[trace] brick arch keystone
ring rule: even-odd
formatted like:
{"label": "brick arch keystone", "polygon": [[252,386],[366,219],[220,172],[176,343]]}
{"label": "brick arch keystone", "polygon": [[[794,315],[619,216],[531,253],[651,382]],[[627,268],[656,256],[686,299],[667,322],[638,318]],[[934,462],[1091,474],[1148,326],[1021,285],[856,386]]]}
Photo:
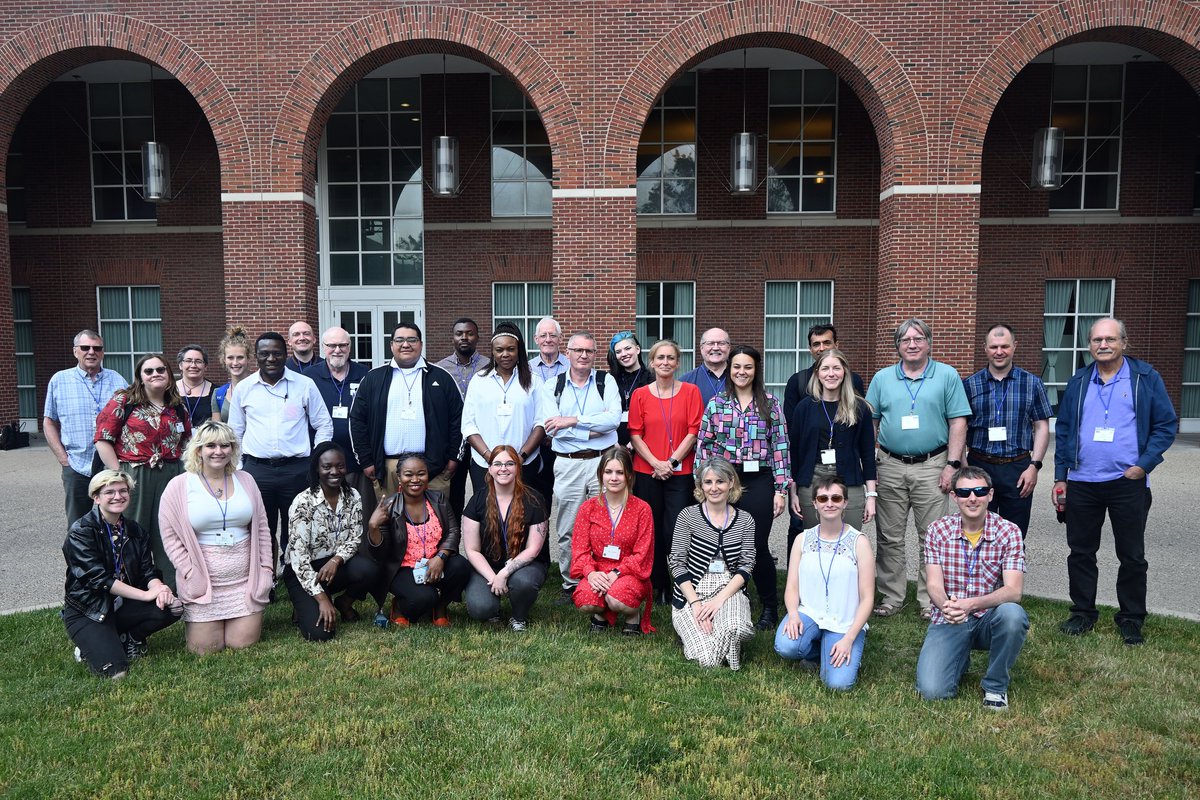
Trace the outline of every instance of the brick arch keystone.
{"label": "brick arch keystone", "polygon": [[407,5],[364,17],[340,31],[320,48],[296,76],[285,96],[271,142],[270,164],[272,189],[279,191],[302,190],[311,194],[319,139],[333,109],[347,89],[371,71],[401,57],[430,53],[457,55],[487,64],[511,78],[526,92],[540,116],[550,139],[555,175],[560,176],[569,165],[582,163],[582,140],[578,119],[567,90],[543,57],[512,30],[476,12],[461,8],[437,5]]}
{"label": "brick arch keystone", "polygon": [[605,153],[610,153],[604,177],[607,187],[626,187],[632,184],[637,141],[658,94],[686,69],[714,54],[747,46],[781,48],[803,53],[823,63],[848,85],[863,102],[875,131],[881,157],[881,190],[897,184],[930,184],[931,158],[924,114],[904,68],[890,51],[863,26],[837,11],[806,1],[764,4],[757,0],[734,0],[689,18],[665,35],[641,60],[621,90],[607,126]]}
{"label": "brick arch keystone", "polygon": [[950,172],[964,180],[979,182],[983,140],[992,115],[1002,95],[1021,70],[1040,54],[1053,46],[1084,40],[1121,42],[1152,52],[1179,72],[1200,93],[1200,29],[1196,5],[1178,0],[1068,0],[1046,10],[1025,22],[1000,43],[980,66],[958,108],[951,131],[950,150]]}
{"label": "brick arch keystone", "polygon": [[184,42],[153,24],[132,17],[106,13],[88,13],[57,17],[26,29],[0,47],[0,152],[7,152],[12,133],[21,115],[36,95],[58,76],[72,68],[98,60],[138,56],[171,73],[189,92],[200,107],[214,135],[220,160],[222,189],[226,191],[249,190],[252,185],[252,160],[250,144],[238,109],[231,94],[208,63]]}

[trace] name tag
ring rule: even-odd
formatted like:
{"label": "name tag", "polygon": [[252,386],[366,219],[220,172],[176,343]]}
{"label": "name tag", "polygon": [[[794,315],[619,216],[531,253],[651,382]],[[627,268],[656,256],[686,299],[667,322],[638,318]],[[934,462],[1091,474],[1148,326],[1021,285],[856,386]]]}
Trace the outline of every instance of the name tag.
{"label": "name tag", "polygon": [[513,414],[513,406],[506,403],[503,403],[497,406],[496,413],[498,417],[511,417]]}
{"label": "name tag", "polygon": [[602,554],[603,559],[618,560],[620,557],[621,552],[620,547],[614,544],[610,544],[603,549]]}
{"label": "name tag", "polygon": [[415,407],[407,407],[400,410],[399,417],[406,420],[413,420],[417,419],[417,415]]}
{"label": "name tag", "polygon": [[184,426],[182,422],[175,422],[172,427],[176,433],[182,433],[184,429]]}
{"label": "name tag", "polygon": [[332,418],[337,419],[347,419],[348,415],[349,407],[340,405],[332,408],[331,413]]}
{"label": "name tag", "polygon": [[428,560],[422,557],[413,568],[413,578],[415,583],[419,585],[425,584],[428,570]]}
{"label": "name tag", "polygon": [[713,559],[708,566],[708,572],[712,574],[721,574],[725,572],[726,568],[725,562],[720,559]]}
{"label": "name tag", "polygon": [[622,411],[620,422],[624,423],[628,423],[629,419],[629,411]]}
{"label": "name tag", "polygon": [[349,388],[352,399],[356,394],[360,384],[358,383],[352,383]]}
{"label": "name tag", "polygon": [[901,418],[901,424],[902,430],[915,430],[919,429],[919,416],[916,414],[909,414],[911,415],[906,415]]}
{"label": "name tag", "polygon": [[1007,441],[1007,429],[1003,426],[993,426],[988,428],[988,441],[995,442],[1002,442]]}
{"label": "name tag", "polygon": [[744,473],[757,473],[760,469],[760,462],[756,460],[752,460],[750,461],[744,461],[742,465]]}
{"label": "name tag", "polygon": [[1093,440],[1097,442],[1114,442],[1115,432],[1115,428],[1098,426],[1095,428]]}
{"label": "name tag", "polygon": [[836,464],[836,451],[833,449],[826,449],[820,451],[821,464],[826,465],[832,465]]}

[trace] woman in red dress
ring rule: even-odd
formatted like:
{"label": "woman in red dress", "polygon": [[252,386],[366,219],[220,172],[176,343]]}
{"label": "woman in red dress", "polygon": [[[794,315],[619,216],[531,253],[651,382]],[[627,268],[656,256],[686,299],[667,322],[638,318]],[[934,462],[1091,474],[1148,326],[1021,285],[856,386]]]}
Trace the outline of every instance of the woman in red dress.
{"label": "woman in red dress", "polygon": [[650,506],[630,492],[633,473],[632,460],[627,450],[619,445],[609,448],[601,457],[597,477],[602,490],[599,496],[588,499],[580,508],[573,530],[571,576],[580,580],[574,595],[574,602],[580,610],[591,615],[590,632],[602,632],[614,624],[619,614],[624,621],[621,633],[633,636],[655,632],[650,620],[652,606],[650,577],[654,559],[654,525]]}

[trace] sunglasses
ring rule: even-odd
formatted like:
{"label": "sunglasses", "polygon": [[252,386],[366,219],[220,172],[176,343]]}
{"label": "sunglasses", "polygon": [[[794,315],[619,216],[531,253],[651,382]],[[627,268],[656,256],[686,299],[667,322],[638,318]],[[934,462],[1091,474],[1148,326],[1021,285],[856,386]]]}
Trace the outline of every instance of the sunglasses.
{"label": "sunglasses", "polygon": [[87,352],[104,352],[104,345],[96,345],[81,344],[75,346],[82,351]]}
{"label": "sunglasses", "polygon": [[836,504],[840,503],[845,499],[843,495],[839,494],[826,495],[825,493],[814,497],[815,504],[824,504],[830,502]]}
{"label": "sunglasses", "polygon": [[168,368],[164,366],[157,367],[147,367],[142,370],[142,374],[146,376],[157,374],[163,374],[167,372]]}
{"label": "sunglasses", "polygon": [[979,487],[954,488],[953,493],[959,498],[968,498],[973,494],[977,497],[985,497],[992,489],[986,486],[977,486]]}

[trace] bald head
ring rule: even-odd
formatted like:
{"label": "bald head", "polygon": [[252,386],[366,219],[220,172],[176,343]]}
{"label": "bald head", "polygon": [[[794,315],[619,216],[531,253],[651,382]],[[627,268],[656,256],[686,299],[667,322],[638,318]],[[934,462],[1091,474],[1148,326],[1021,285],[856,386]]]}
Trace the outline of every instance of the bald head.
{"label": "bald head", "polygon": [[334,326],[325,330],[321,337],[322,353],[332,372],[339,372],[345,368],[350,358],[350,352],[351,340],[348,332],[342,328]]}
{"label": "bald head", "polygon": [[290,326],[288,333],[288,342],[297,360],[306,363],[312,359],[315,340],[312,327],[307,322],[297,321]]}

